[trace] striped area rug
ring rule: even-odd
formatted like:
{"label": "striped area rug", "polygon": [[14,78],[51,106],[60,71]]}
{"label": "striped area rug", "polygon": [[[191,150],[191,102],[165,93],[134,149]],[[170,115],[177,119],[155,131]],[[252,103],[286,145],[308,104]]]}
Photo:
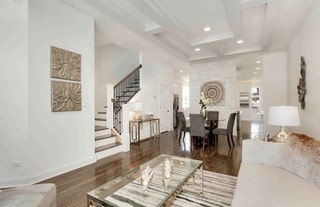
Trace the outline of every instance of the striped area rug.
{"label": "striped area rug", "polygon": [[[192,178],[183,186],[183,190],[177,197],[171,205],[171,207],[226,207],[231,206],[233,196],[237,180],[236,177],[215,173],[207,171],[203,171],[203,196],[200,195],[200,175],[199,170],[196,173],[195,186]],[[156,206],[169,192],[171,188],[163,188],[163,184],[161,178],[162,176],[161,171],[159,166],[154,168],[154,177],[152,181],[153,183],[152,187],[149,186],[145,192],[141,190],[140,178],[134,181],[105,198],[107,200],[116,206],[127,207],[146,207]],[[187,172],[184,168],[180,169],[178,165],[174,170],[175,174],[170,182],[173,184],[180,181],[184,176],[183,174]]]}
{"label": "striped area rug", "polygon": [[199,193],[200,191],[200,187],[199,172],[196,176],[196,183],[194,188],[193,182],[189,182],[183,187],[183,191],[177,196],[176,200],[172,203],[171,207],[226,207],[231,206],[231,204],[236,184],[237,178],[233,176],[230,176],[222,174],[215,173],[207,171],[204,171],[204,177],[203,186],[204,194],[202,198]]}

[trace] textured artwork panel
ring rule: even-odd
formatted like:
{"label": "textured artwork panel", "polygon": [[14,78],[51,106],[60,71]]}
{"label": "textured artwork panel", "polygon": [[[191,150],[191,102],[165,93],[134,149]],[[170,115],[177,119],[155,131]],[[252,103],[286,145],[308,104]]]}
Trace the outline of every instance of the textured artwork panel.
{"label": "textured artwork panel", "polygon": [[76,53],[59,48],[52,46],[51,47],[51,52],[50,50],[51,60],[51,78],[65,79],[68,80],[77,81],[81,81],[81,55]]}
{"label": "textured artwork panel", "polygon": [[52,106],[52,110],[53,112],[74,111],[81,111],[82,108],[81,103],[81,84],[79,83],[67,82],[55,81],[51,81],[51,92]]}
{"label": "textured artwork panel", "polygon": [[203,91],[205,99],[211,99],[213,105],[224,105],[225,103],[225,93],[223,84],[219,81],[209,81],[202,85],[201,90],[202,93]]}

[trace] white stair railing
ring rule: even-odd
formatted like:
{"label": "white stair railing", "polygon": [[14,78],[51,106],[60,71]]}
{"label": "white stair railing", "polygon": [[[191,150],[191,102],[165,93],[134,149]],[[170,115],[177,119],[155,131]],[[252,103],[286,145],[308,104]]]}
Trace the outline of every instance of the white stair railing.
{"label": "white stair railing", "polygon": [[122,130],[121,137],[121,141],[123,145],[123,151],[125,152],[130,151],[130,142],[129,125],[129,121],[130,105],[128,104],[123,104],[122,107],[122,119],[121,126]]}
{"label": "white stair railing", "polygon": [[112,100],[114,96],[114,85],[110,84],[108,84],[107,86],[106,84],[107,92],[107,103],[106,118],[107,126],[109,133],[110,134],[111,134],[111,130],[113,127],[113,104]]}

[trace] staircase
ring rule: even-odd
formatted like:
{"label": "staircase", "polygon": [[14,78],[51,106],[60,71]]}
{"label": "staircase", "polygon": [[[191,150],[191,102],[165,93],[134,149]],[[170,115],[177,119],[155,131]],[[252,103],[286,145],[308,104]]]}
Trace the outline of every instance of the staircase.
{"label": "staircase", "polygon": [[123,104],[127,104],[135,94],[139,91],[140,91],[140,69],[143,65],[139,65],[139,66],[124,78],[117,84],[114,87],[113,111],[113,116],[114,120],[113,125],[114,129],[121,135],[122,131],[122,106]]}
{"label": "staircase", "polygon": [[109,127],[107,123],[107,110],[99,112],[96,116],[95,121],[95,149],[96,159],[98,160],[109,156],[123,151],[121,140],[122,127],[122,105],[128,103],[131,99],[140,89],[140,69],[143,65],[139,65],[139,66],[113,87],[113,95],[112,99],[113,105],[113,126]]}
{"label": "staircase", "polygon": [[117,141],[116,135],[111,134],[106,126],[107,126],[106,121],[106,112],[98,112],[98,114],[95,119],[95,149],[96,159],[98,160],[103,158],[122,151],[121,145],[123,145],[121,143]]}

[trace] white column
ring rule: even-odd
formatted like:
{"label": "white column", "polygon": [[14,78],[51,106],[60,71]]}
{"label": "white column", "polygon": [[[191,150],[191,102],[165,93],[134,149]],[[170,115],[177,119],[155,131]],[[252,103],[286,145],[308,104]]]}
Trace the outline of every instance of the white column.
{"label": "white column", "polygon": [[106,117],[106,121],[109,133],[110,134],[111,134],[111,130],[113,127],[113,104],[112,100],[114,97],[114,86],[112,84],[108,84],[107,86],[106,84],[107,92],[107,102]]}
{"label": "white column", "polygon": [[123,105],[122,106],[122,128],[121,141],[123,145],[123,151],[125,152],[130,151],[130,142],[129,125],[129,118],[130,106],[129,104],[125,104]]}

